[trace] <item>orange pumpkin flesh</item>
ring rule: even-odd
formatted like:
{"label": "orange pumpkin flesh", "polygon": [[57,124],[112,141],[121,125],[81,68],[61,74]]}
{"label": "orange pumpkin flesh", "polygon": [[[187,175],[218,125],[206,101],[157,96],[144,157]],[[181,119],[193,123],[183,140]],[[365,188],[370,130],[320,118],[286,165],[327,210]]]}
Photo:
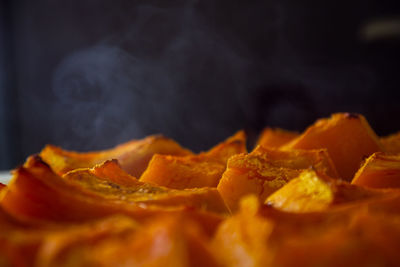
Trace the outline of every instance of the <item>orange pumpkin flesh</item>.
{"label": "orange pumpkin flesh", "polygon": [[[260,206],[258,199],[254,196],[246,198],[242,202],[241,209],[237,214],[223,222],[219,228],[213,240],[213,247],[219,251],[215,253],[221,265],[227,266],[352,266],[367,265],[373,262],[378,266],[393,266],[397,265],[400,233],[400,216],[398,207],[396,213],[389,213],[378,208],[370,206],[372,202],[359,203],[349,205],[345,204],[334,209],[318,212],[297,214],[279,211],[267,206]],[[392,205],[398,205],[400,198],[398,191],[395,198],[391,198]],[[380,207],[384,206],[388,203],[373,201]]]}
{"label": "orange pumpkin flesh", "polygon": [[150,136],[140,140],[133,140],[123,144],[119,145],[114,148],[107,150],[83,153],[72,151],[68,151],[52,145],[47,145],[40,153],[41,158],[52,167],[55,172],[61,175],[78,168],[89,168],[106,160],[114,159],[118,159],[119,163],[124,170],[135,177],[140,177],[140,176],[146,168],[148,163],[154,154],[162,154],[183,156],[192,154],[192,152],[183,148],[174,141],[165,137],[155,135],[157,136]]}
{"label": "orange pumpkin flesh", "polygon": [[201,188],[182,190],[175,190],[142,182],[137,180],[133,177],[126,173],[121,169],[116,161],[106,161],[105,163],[98,165],[91,169],[77,169],[66,174],[62,177],[69,182],[80,187],[82,191],[97,195],[105,199],[121,201],[129,203],[144,204],[170,207],[182,205],[184,202],[186,206],[221,213],[227,212],[225,205],[216,188]]}
{"label": "orange pumpkin flesh", "polygon": [[246,151],[245,136],[244,132],[240,131],[225,141],[216,146],[207,152],[203,152],[198,155],[181,157],[177,156],[163,155],[154,155],[147,168],[141,177],[140,181],[152,183],[171,188],[180,189],[204,187],[216,187],[226,167],[227,160],[232,156]]}
{"label": "orange pumpkin flesh", "polygon": [[282,129],[276,128],[275,129],[271,128],[265,128],[260,135],[256,145],[258,145],[269,148],[278,148],[285,144],[286,144],[291,141],[295,138],[298,137],[299,134],[295,132],[290,132]]}
{"label": "orange pumpkin flesh", "polygon": [[308,128],[304,133],[287,144],[283,146],[283,149],[317,149],[326,148],[332,159],[341,178],[350,181],[359,167],[363,159],[369,156],[375,152],[382,151],[382,148],[376,135],[362,115],[345,113],[337,113],[326,119],[321,119]]}
{"label": "orange pumpkin flesh", "polygon": [[370,156],[356,174],[351,184],[375,188],[400,188],[400,154],[375,153]]}
{"label": "orange pumpkin flesh", "polygon": [[[240,132],[206,152],[195,155],[169,139],[154,136],[124,144],[111,150],[85,153],[72,152],[49,146],[40,153],[46,159],[36,156],[30,157],[22,167],[15,169],[12,181],[6,186],[0,184],[0,266],[268,266],[397,266],[399,261],[400,239],[400,191],[399,187],[400,159],[396,146],[399,134],[378,138],[361,115],[338,113],[327,119],[319,120],[300,135],[282,130],[265,129],[258,142],[265,142],[246,154],[244,133]],[[228,214],[224,201],[233,213]],[[354,176],[352,183],[347,182]]]}
{"label": "orange pumpkin flesh", "polygon": [[252,152],[248,154],[242,154],[234,156],[228,161],[227,169],[226,169],[217,188],[231,212],[236,210],[240,198],[248,194],[256,194],[262,202],[271,194],[283,186],[289,181],[299,175],[304,169],[313,168],[334,177],[338,177],[336,171],[326,151],[324,150],[298,150],[282,151],[274,149],[268,149],[259,146]]}
{"label": "orange pumpkin flesh", "polygon": [[[213,215],[208,212],[195,209],[195,207],[190,205],[186,200],[190,199],[190,193],[188,198],[183,197],[182,202],[177,205],[163,205],[129,202],[122,199],[115,198],[96,193],[95,191],[85,190],[80,184],[71,182],[58,176],[38,157],[31,157],[24,166],[15,171],[13,179],[6,190],[2,192],[2,200],[1,204],[4,210],[9,214],[23,221],[37,220],[61,222],[75,222],[92,220],[115,214],[124,214],[141,221],[157,214],[170,214],[187,213],[201,221],[210,229],[216,226],[221,219],[219,215]],[[194,202],[198,201],[195,196]]]}
{"label": "orange pumpkin flesh", "polygon": [[295,212],[302,213],[307,212],[324,211],[333,205],[337,205],[343,203],[347,203],[353,201],[360,201],[369,198],[378,197],[386,192],[368,190],[361,187],[356,186],[344,181],[333,179],[327,176],[312,170],[305,170],[296,178],[290,181],[284,186],[275,192],[266,199],[265,203],[278,209],[289,212]]}

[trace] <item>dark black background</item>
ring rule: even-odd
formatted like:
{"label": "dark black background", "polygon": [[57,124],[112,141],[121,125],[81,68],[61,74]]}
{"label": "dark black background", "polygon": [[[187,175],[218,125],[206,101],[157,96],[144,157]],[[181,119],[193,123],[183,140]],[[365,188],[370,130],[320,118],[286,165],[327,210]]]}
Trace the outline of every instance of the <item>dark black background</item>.
{"label": "dark black background", "polygon": [[394,26],[388,35],[373,35],[368,30],[376,21],[389,20],[396,22],[400,15],[399,1],[299,1],[295,0],[245,1],[172,1],[40,0],[2,0],[0,9],[0,168],[11,168],[23,161],[27,155],[37,152],[48,142],[70,149],[85,150],[106,148],[121,142],[155,133],[163,133],[195,151],[204,150],[241,128],[246,128],[252,137],[265,126],[277,126],[300,131],[316,119],[338,111],[358,112],[364,114],[378,134],[383,135],[399,130],[400,99],[399,82],[400,49],[399,26]]}

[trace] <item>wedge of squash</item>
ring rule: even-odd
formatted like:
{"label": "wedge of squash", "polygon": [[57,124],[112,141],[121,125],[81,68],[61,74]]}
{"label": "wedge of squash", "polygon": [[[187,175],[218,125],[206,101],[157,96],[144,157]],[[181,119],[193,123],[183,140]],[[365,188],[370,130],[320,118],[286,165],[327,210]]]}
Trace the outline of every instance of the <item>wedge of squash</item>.
{"label": "wedge of squash", "polygon": [[139,181],[125,172],[119,166],[116,160],[112,161],[107,161],[90,169],[77,169],[66,174],[62,177],[72,184],[79,186],[81,191],[90,194],[94,194],[108,200],[123,201],[129,203],[144,204],[148,204],[168,207],[184,205],[189,207],[211,211],[219,213],[226,213],[227,209],[219,193],[216,188],[201,188],[182,190],[176,190]]}
{"label": "wedge of squash", "polygon": [[246,152],[246,138],[243,131],[240,131],[234,135],[210,150],[193,156],[187,156],[183,157],[166,155],[155,155],[150,162],[146,170],[141,177],[140,181],[152,183],[170,188],[180,189],[204,187],[216,187],[226,167],[226,161],[232,156],[241,153]]}
{"label": "wedge of squash", "polygon": [[383,191],[375,191],[362,188],[341,180],[333,179],[327,176],[312,170],[305,170],[296,178],[290,181],[284,186],[275,192],[266,199],[265,203],[277,209],[289,212],[295,212],[300,213],[322,211],[326,210],[333,205],[336,205],[353,201],[360,201],[369,198],[377,197],[386,193]]}
{"label": "wedge of squash", "polygon": [[60,175],[67,173],[69,171],[79,168],[89,168],[106,160],[117,159],[123,169],[130,174],[136,177],[140,177],[140,176],[146,168],[148,163],[154,154],[180,155],[178,156],[192,155],[193,153],[186,149],[182,148],[179,144],[172,140],[159,135],[153,135],[140,140],[133,140],[123,144],[119,145],[114,148],[107,150],[91,152],[82,152],[68,151],[52,145],[47,145],[40,153],[41,158],[52,167],[53,170]]}
{"label": "wedge of squash", "polygon": [[[47,164],[42,161],[40,157],[36,156],[29,158],[23,167],[18,168],[14,173],[14,176],[6,190],[2,190],[1,194],[1,204],[4,210],[10,215],[23,221],[77,222],[97,219],[114,214],[124,214],[141,221],[145,220],[156,214],[172,214],[187,213],[201,221],[211,229],[221,220],[221,216],[203,210],[199,210],[190,204],[190,198],[183,196],[184,203],[165,205],[149,204],[141,202],[127,201],[122,198],[112,197],[97,192],[93,190],[87,190],[79,183],[72,182],[55,174]],[[198,200],[196,195],[195,202]]]}
{"label": "wedge of squash", "polygon": [[337,176],[336,170],[332,163],[326,150],[291,150],[283,151],[275,149],[270,149],[259,146],[252,152],[248,154],[242,154],[234,156],[228,161],[228,165],[217,188],[228,207],[232,211],[236,211],[240,198],[248,194],[256,194],[262,203],[268,196],[286,184],[287,182],[296,177],[305,169],[312,168],[333,177]]}
{"label": "wedge of squash", "polygon": [[278,148],[286,144],[291,141],[299,135],[297,132],[291,132],[283,129],[275,128],[268,128],[268,127],[263,130],[258,139],[257,144],[258,145],[269,148]]}
{"label": "wedge of squash", "polygon": [[326,119],[320,119],[311,126],[301,135],[282,147],[282,149],[319,149],[323,148],[327,149],[341,178],[350,182],[363,160],[375,152],[382,151],[378,138],[366,120],[361,114],[337,113]]}
{"label": "wedge of squash", "polygon": [[355,175],[354,179],[352,180],[352,184],[368,187],[375,188],[400,188],[400,154],[392,154],[379,152],[375,153],[369,157]]}

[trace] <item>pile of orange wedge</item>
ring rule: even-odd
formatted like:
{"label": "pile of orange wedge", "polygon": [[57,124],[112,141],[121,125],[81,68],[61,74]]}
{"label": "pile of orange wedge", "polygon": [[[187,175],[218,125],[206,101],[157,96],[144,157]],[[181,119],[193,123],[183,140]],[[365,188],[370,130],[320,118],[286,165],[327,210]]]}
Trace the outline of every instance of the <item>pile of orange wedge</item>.
{"label": "pile of orange wedge", "polygon": [[400,133],[379,138],[361,114],[337,113],[328,118],[320,119],[301,133],[290,132],[286,130],[267,128],[261,133],[256,146],[247,152],[245,133],[240,131],[208,151],[196,154],[163,136],[153,136],[125,143],[108,150],[84,153],[64,150],[48,144],[38,155],[30,156],[24,165],[14,170],[12,179],[7,186],[0,184],[0,266],[250,266],[400,266]]}

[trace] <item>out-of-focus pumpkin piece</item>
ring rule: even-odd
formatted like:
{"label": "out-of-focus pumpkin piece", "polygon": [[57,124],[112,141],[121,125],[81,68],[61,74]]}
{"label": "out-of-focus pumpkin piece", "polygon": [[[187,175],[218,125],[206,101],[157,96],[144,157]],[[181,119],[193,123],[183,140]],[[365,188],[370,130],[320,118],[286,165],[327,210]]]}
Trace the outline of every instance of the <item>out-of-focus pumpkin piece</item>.
{"label": "out-of-focus pumpkin piece", "polygon": [[275,192],[266,199],[265,203],[273,207],[283,211],[299,213],[322,211],[327,209],[334,204],[339,204],[371,198],[385,193],[383,192],[373,191],[352,185],[344,181],[334,179],[312,170],[305,170],[296,178],[290,181],[284,186]]}
{"label": "out-of-focus pumpkin piece", "polygon": [[64,227],[64,229],[51,230],[43,234],[43,240],[37,254],[35,266],[41,267],[50,266],[94,266],[92,262],[88,259],[88,255],[92,249],[110,240],[124,240],[126,236],[134,234],[141,229],[141,225],[131,218],[118,215],[109,217],[91,222],[83,223]]}
{"label": "out-of-focus pumpkin piece", "polygon": [[[122,216],[115,216],[97,221],[75,224],[48,224],[32,225],[26,224],[16,221],[0,209],[0,266],[75,266],[67,259],[65,254],[70,250],[79,249],[86,246],[91,246],[111,236],[122,236],[132,229],[136,229],[138,224],[130,218]],[[58,256],[59,263],[54,261],[54,256]]]}
{"label": "out-of-focus pumpkin piece", "polygon": [[8,234],[0,234],[0,266],[12,266],[25,267],[31,266],[36,256],[37,250],[40,244],[40,236],[36,235],[36,238],[26,237],[20,235],[16,235],[13,233]]}
{"label": "out-of-focus pumpkin piece", "polygon": [[287,143],[291,141],[295,138],[299,136],[299,133],[295,132],[292,132],[285,130],[277,128],[265,128],[260,135],[257,142],[257,145],[263,146],[269,148],[278,148]]}
{"label": "out-of-focus pumpkin piece", "polygon": [[81,186],[60,177],[53,172],[48,165],[41,160],[39,156],[29,158],[23,167],[21,167],[14,172],[14,176],[6,190],[1,192],[2,196],[1,205],[6,212],[16,218],[22,221],[42,221],[65,222],[76,222],[92,220],[115,214],[125,214],[138,220],[143,221],[155,215],[169,214],[171,216],[175,216],[183,213],[201,222],[204,227],[209,231],[213,231],[222,219],[219,215],[205,211],[199,210],[183,205],[169,207],[142,203],[132,203],[122,200],[110,199],[95,193],[88,190],[83,190]]}
{"label": "out-of-focus pumpkin piece", "polygon": [[368,266],[372,264],[376,266],[394,266],[398,265],[398,251],[400,248],[400,216],[387,216],[365,213],[358,211],[351,215],[349,224],[333,224],[323,230],[316,233],[311,230],[305,231],[303,235],[299,236],[286,236],[274,255],[273,266],[345,266]]}
{"label": "out-of-focus pumpkin piece", "polygon": [[241,203],[241,207],[240,212],[227,219],[220,225],[212,243],[213,251],[221,266],[271,266],[271,254],[272,250],[270,250],[267,243],[274,226],[273,223],[266,219],[257,215],[259,203],[258,199],[254,196],[245,198]]}
{"label": "out-of-focus pumpkin piece", "polygon": [[[89,229],[85,232],[78,228],[75,232],[65,233],[59,232],[47,239],[37,261],[40,267],[51,266],[216,266],[216,262],[213,257],[208,244],[209,237],[204,233],[198,223],[184,216],[159,216],[137,227],[118,230],[108,229],[101,225],[94,231]],[[76,236],[82,231],[82,237]]]}
{"label": "out-of-focus pumpkin piece", "polygon": [[21,222],[12,217],[4,211],[0,205],[0,266],[12,266],[25,267],[31,266],[35,259],[39,248],[42,242],[43,238],[47,231],[40,227],[39,227]]}
{"label": "out-of-focus pumpkin piece", "polygon": [[[216,256],[222,265],[227,266],[350,266],[360,265],[365,266],[374,262],[378,266],[395,266],[398,262],[398,250],[400,246],[400,217],[399,213],[388,212],[384,209],[373,208],[369,206],[373,201],[357,204],[346,205],[342,208],[330,209],[320,212],[304,213],[300,214],[284,212],[276,210],[269,206],[257,207],[258,199],[254,195],[242,199],[240,211],[236,214],[221,224],[213,241],[213,246],[216,252]],[[387,204],[378,201],[382,206]]]}
{"label": "out-of-focus pumpkin piece", "polygon": [[400,154],[390,154],[379,152],[375,153],[369,157],[355,175],[352,184],[368,187],[375,188],[400,188]]}
{"label": "out-of-focus pumpkin piece", "polygon": [[256,194],[263,203],[268,196],[283,186],[290,180],[298,176],[303,170],[311,167],[321,172],[329,175],[335,177],[337,176],[336,171],[326,151],[327,150],[294,150],[282,151],[275,149],[270,149],[259,146],[252,153],[233,156],[228,162],[227,168],[223,175],[217,188],[228,207],[232,212],[236,210],[240,198],[248,194]]}
{"label": "out-of-focus pumpkin piece", "polygon": [[243,130],[239,132],[213,148],[207,152],[204,152],[197,155],[181,157],[165,155],[154,155],[147,168],[141,177],[140,181],[152,183],[170,188],[180,189],[204,187],[216,187],[226,167],[226,161],[232,156],[241,153],[246,152],[246,138]]}
{"label": "out-of-focus pumpkin piece", "polygon": [[[197,223],[180,217],[173,218],[171,217],[159,218],[150,224],[145,226],[146,228],[142,231],[140,236],[137,236],[135,241],[128,244],[129,250],[125,249],[121,259],[132,259],[138,261],[138,266],[214,266],[218,266],[208,245],[208,240]],[[119,253],[109,253],[110,257],[105,259],[110,265],[121,256]],[[137,251],[139,255],[132,256],[131,251]],[[119,246],[123,248],[126,244],[120,242]],[[98,256],[103,255],[102,250],[100,250]],[[120,251],[117,248],[115,252]]]}
{"label": "out-of-focus pumpkin piece", "polygon": [[382,151],[378,138],[366,120],[361,114],[337,113],[326,119],[321,119],[317,121],[311,126],[301,135],[282,147],[282,149],[313,149],[326,148],[332,159],[341,178],[350,181],[359,167],[363,159],[369,156],[375,152]]}
{"label": "out-of-focus pumpkin piece", "polygon": [[381,137],[379,139],[382,146],[384,152],[393,153],[400,153],[400,132],[398,132],[387,136]]}
{"label": "out-of-focus pumpkin piece", "polygon": [[63,178],[74,184],[78,185],[82,190],[91,193],[96,194],[107,199],[118,200],[130,203],[138,203],[149,204],[166,207],[184,205],[190,207],[221,213],[227,212],[227,209],[219,193],[216,188],[199,188],[183,190],[176,190],[139,181],[122,170],[116,161],[107,161],[102,164],[97,165],[93,168],[89,169],[78,169],[65,174]]}
{"label": "out-of-focus pumpkin piece", "polygon": [[171,139],[158,135],[153,135],[140,140],[133,140],[115,147],[108,150],[89,152],[82,152],[68,151],[52,145],[47,145],[40,153],[40,155],[46,163],[50,165],[55,172],[61,175],[78,168],[89,168],[106,160],[117,159],[123,170],[136,177],[140,177],[140,176],[146,168],[148,163],[154,154],[161,154],[185,156],[194,154],[190,151],[183,148],[177,143]]}

